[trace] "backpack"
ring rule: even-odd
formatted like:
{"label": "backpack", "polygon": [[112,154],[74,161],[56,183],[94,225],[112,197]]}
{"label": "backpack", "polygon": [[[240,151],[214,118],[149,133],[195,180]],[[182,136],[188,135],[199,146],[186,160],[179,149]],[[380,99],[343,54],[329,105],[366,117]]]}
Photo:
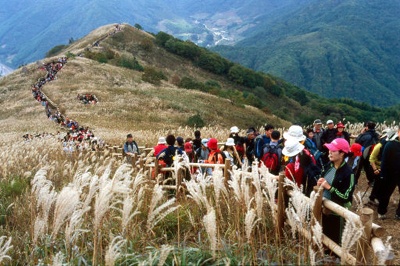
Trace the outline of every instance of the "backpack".
{"label": "backpack", "polygon": [[311,140],[307,138],[306,141],[306,146],[311,154],[312,154],[316,161],[318,161],[322,154],[321,151],[318,150],[315,144],[314,146],[312,142],[311,144]]}
{"label": "backpack", "polygon": [[274,145],[272,146],[268,144],[264,145],[264,147],[268,148],[268,150],[262,157],[262,159],[261,159],[265,166],[269,169],[271,173],[279,173],[280,168],[281,164],[279,159],[279,155],[278,150],[281,148],[277,145]]}
{"label": "backpack", "polygon": [[227,157],[225,153],[220,151],[219,152],[215,152],[213,156],[214,160],[214,163],[217,163],[218,161],[218,154],[222,154],[221,155],[223,159],[223,161],[224,163]]}
{"label": "backpack", "polygon": [[261,159],[263,156],[263,152],[264,146],[269,144],[270,140],[266,135],[260,135],[256,137],[255,142],[254,154],[256,158]]}

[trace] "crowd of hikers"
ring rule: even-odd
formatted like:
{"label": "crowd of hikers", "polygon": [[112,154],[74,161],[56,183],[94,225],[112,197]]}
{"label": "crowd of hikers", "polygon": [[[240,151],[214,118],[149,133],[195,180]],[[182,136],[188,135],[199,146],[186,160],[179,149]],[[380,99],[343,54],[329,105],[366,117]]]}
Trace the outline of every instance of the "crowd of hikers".
{"label": "crowd of hikers", "polygon": [[90,94],[86,93],[88,94],[78,94],[77,99],[83,103],[84,104],[96,104],[98,101],[97,97],[94,95]]}
{"label": "crowd of hikers", "polygon": [[[388,128],[379,134],[375,129],[376,124],[372,122],[366,122],[362,131],[358,136],[352,136],[347,132],[344,124],[340,122],[334,124],[333,120],[328,120],[324,128],[321,119],[316,119],[312,127],[305,130],[297,125],[292,125],[283,135],[271,125],[266,125],[263,133],[259,132],[253,127],[248,128],[244,137],[239,135],[240,129],[235,126],[231,128],[227,139],[219,145],[216,138],[202,138],[200,131],[194,131],[194,138],[175,137],[174,134],[159,138],[157,145],[153,148],[153,154],[162,166],[173,166],[175,155],[179,155],[188,162],[205,163],[195,171],[208,175],[212,175],[213,167],[208,168],[205,164],[223,164],[228,160],[232,166],[241,167],[246,162],[250,167],[253,163],[264,164],[274,176],[284,171],[286,177],[302,188],[304,194],[309,196],[315,186],[320,186],[324,189],[323,196],[346,208],[350,208],[352,203],[354,189],[358,182],[362,170],[364,170],[369,185],[372,189],[368,204],[378,207],[378,215],[379,219],[385,219],[390,197],[396,187],[400,185],[400,168],[396,165],[400,160],[400,145],[399,140],[400,130],[396,128]],[[344,221],[340,216],[333,214],[323,214],[324,233],[334,241],[340,244]],[[129,134],[124,147],[125,154],[130,155],[139,154],[139,147]],[[394,217],[400,220],[400,204]]]}

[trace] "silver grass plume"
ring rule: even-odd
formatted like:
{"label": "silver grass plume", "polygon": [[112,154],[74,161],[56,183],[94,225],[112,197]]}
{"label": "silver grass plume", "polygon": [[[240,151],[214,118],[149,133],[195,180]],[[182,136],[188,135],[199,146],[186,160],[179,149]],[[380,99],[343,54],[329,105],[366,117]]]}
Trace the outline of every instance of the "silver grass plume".
{"label": "silver grass plume", "polygon": [[[345,226],[342,235],[342,250],[343,254],[345,254],[349,252],[351,248],[362,236],[364,232],[364,227],[362,226],[360,221],[357,222],[357,225],[354,221],[350,220],[346,220]],[[342,263],[344,263],[346,259],[344,255],[342,258]]]}
{"label": "silver grass plume", "polygon": [[208,212],[203,218],[203,222],[210,242],[210,248],[214,258],[217,247],[218,241],[217,236],[217,232],[216,215],[215,211],[213,207],[211,207]]}
{"label": "silver grass plume", "polygon": [[165,265],[166,259],[167,259],[169,254],[174,248],[172,246],[168,245],[162,245],[161,248],[159,257],[158,266],[162,266]]}
{"label": "silver grass plume", "polygon": [[251,239],[251,234],[253,230],[254,227],[260,219],[257,219],[256,221],[257,214],[256,216],[256,211],[253,209],[249,209],[249,207],[245,217],[245,229],[247,241],[250,243]]}
{"label": "silver grass plume", "polygon": [[206,188],[210,185],[210,181],[212,177],[208,177],[204,176],[198,176],[197,182],[193,179],[192,179],[188,181],[184,181],[186,185],[187,190],[189,194],[188,197],[193,199],[197,205],[201,208],[205,208],[208,210],[211,206],[211,205],[208,200],[206,193]]}
{"label": "silver grass plume", "polygon": [[212,176],[214,191],[216,202],[217,205],[221,204],[220,203],[220,199],[221,193],[222,191],[222,195],[226,197],[228,196],[228,192],[224,183],[224,178],[222,172],[222,170],[218,168],[214,171],[213,172]]}
{"label": "silver grass plume", "polygon": [[62,225],[69,220],[74,211],[77,209],[80,204],[80,194],[75,187],[71,186],[66,186],[68,187],[64,187],[58,195],[56,200],[54,212],[53,227],[53,231],[52,235],[54,239],[55,238]]}
{"label": "silver grass plume", "polygon": [[105,258],[105,265],[107,266],[111,266],[115,265],[116,261],[121,257],[123,253],[122,248],[126,243],[126,240],[124,239],[120,236],[117,236],[113,238],[106,251]]}
{"label": "silver grass plume", "polygon": [[65,257],[63,253],[61,251],[57,253],[53,258],[52,262],[52,266],[63,266],[63,262]]}
{"label": "silver grass plume", "polygon": [[383,252],[379,252],[377,255],[377,264],[380,265],[385,265],[389,257],[393,250],[391,244],[390,245],[391,236],[389,236],[385,242],[384,247],[385,245],[385,250],[384,248]]}
{"label": "silver grass plume", "polygon": [[157,207],[157,206],[164,197],[164,194],[161,186],[157,184],[156,184],[153,190],[151,202],[149,208],[148,216],[147,221],[147,228],[150,232],[156,224],[157,226],[157,224],[165,217],[170,213],[174,211],[180,207],[178,204],[178,206],[172,207],[175,203],[176,198],[171,198],[171,199],[162,204]]}
{"label": "silver grass plume", "polygon": [[267,178],[263,178],[263,180],[265,184],[265,188],[263,191],[264,196],[266,197],[266,201],[270,208],[274,223],[276,226],[277,220],[277,204],[275,201],[275,197],[278,187],[277,180],[271,177],[265,177]]}
{"label": "silver grass plume", "polygon": [[65,229],[65,241],[67,249],[68,251],[78,237],[79,236],[83,233],[89,231],[81,229],[81,226],[83,222],[83,216],[86,212],[90,210],[90,206],[85,209],[78,209],[73,212],[70,219],[67,223]]}
{"label": "silver grass plume", "polygon": [[8,251],[14,247],[11,244],[12,239],[11,237],[7,240],[6,241],[7,237],[5,236],[1,236],[0,239],[0,263],[1,263],[5,260],[10,260],[11,262],[11,257],[6,253],[10,252]]}
{"label": "silver grass plume", "polygon": [[[253,179],[252,183],[256,190],[254,194],[254,198],[256,206],[256,210],[258,218],[262,219],[264,211],[264,204],[265,200],[263,195],[261,181],[262,176],[260,174],[258,169],[254,169],[257,171],[252,171],[252,175]],[[263,165],[261,167],[267,168]]]}

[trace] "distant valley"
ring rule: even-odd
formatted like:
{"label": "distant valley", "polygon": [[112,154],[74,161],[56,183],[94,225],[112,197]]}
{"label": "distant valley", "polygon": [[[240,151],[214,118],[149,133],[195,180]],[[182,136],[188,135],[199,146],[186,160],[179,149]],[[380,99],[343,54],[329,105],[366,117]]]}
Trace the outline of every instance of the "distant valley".
{"label": "distant valley", "polygon": [[132,25],[138,23],[144,30],[155,33],[162,30],[184,40],[188,40],[205,47],[210,47],[225,57],[256,70],[265,72],[289,81],[298,86],[326,97],[349,98],[378,106],[388,106],[400,103],[400,23],[398,15],[400,11],[400,2],[395,0],[369,2],[346,0],[341,1],[315,0],[251,0],[247,1],[227,0],[212,1],[174,0],[166,2],[156,0],[120,1],[100,1],[90,0],[83,2],[75,0],[50,4],[44,1],[21,0],[17,2],[4,2],[0,11],[0,63],[12,68],[41,59],[54,45],[67,44],[71,40],[77,40],[101,25],[112,23],[126,22]]}

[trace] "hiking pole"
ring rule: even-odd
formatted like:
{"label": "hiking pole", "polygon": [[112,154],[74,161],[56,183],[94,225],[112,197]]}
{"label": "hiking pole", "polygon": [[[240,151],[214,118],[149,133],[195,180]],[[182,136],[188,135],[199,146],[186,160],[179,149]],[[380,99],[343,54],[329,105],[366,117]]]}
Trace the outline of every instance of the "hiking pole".
{"label": "hiking pole", "polygon": [[366,191],[365,189],[365,191],[362,195],[361,200],[363,199],[365,195],[368,191],[370,187],[368,184]]}

